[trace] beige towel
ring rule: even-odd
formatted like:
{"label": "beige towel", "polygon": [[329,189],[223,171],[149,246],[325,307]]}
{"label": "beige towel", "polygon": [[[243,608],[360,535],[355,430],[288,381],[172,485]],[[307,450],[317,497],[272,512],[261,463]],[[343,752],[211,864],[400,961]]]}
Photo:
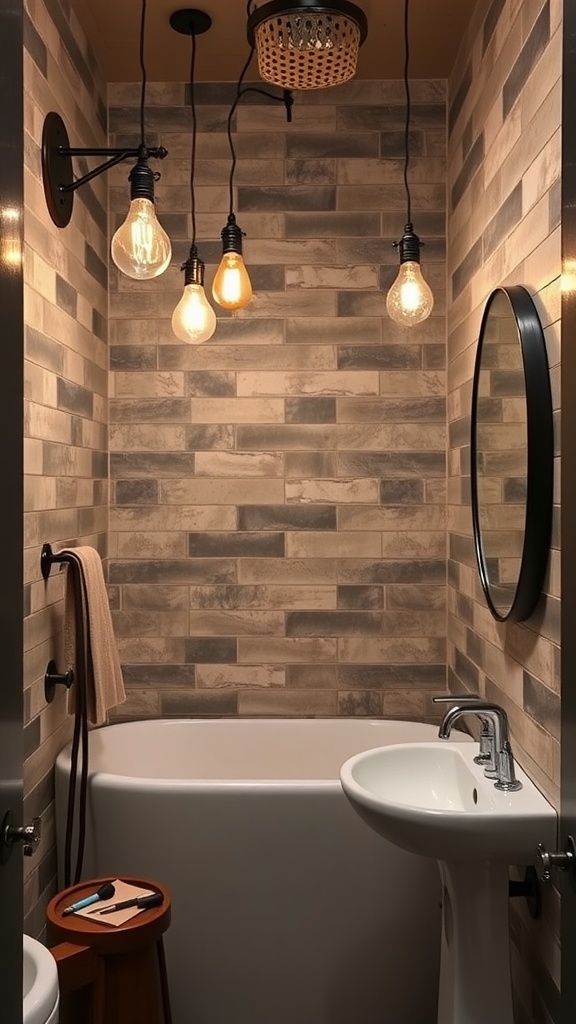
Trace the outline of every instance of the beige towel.
{"label": "beige towel", "polygon": [[[78,595],[75,567],[67,565],[64,621],[64,641],[66,666],[73,665],[78,676],[78,658],[81,654],[76,644],[76,609],[78,601],[82,602],[84,630],[87,637],[86,681],[88,718],[98,726],[106,721],[107,711],[126,700],[120,664],[113,629],[101,559],[97,551],[89,546],[79,546],[59,552],[72,556],[77,562],[83,577],[84,585]],[[74,685],[70,692],[69,710],[74,704]]]}

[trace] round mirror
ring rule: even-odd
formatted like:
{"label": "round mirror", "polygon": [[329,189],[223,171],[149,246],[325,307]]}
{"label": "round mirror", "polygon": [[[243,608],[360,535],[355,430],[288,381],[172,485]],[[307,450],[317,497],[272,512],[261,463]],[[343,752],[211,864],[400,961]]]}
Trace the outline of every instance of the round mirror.
{"label": "round mirror", "polygon": [[471,483],[474,544],[482,586],[491,612],[498,621],[523,621],[533,613],[541,592],[548,558],[552,515],[553,459],[553,427],[551,394],[544,336],[535,306],[527,290],[520,286],[495,289],[488,298],[482,319],[474,371],[471,419]]}

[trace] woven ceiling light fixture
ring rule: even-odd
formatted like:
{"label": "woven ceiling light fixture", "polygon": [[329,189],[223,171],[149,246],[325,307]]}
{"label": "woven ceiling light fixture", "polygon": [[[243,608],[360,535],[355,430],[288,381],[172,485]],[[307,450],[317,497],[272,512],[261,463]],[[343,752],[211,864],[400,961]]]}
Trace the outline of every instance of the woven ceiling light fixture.
{"label": "woven ceiling light fixture", "polygon": [[302,90],[321,89],[341,84],[354,77],[359,49],[367,36],[367,18],[360,8],[347,0],[333,0],[324,4],[307,0],[271,0],[254,10],[249,16],[247,26],[248,43],[257,48],[259,71],[262,79],[281,88]]}

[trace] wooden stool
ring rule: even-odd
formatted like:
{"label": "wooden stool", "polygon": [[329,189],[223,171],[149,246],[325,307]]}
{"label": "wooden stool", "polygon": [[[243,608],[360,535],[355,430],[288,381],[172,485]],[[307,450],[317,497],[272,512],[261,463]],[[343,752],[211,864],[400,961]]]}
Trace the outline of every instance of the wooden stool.
{"label": "wooden stool", "polygon": [[94,922],[88,918],[73,914],[63,917],[62,910],[92,893],[111,878],[101,878],[83,882],[61,892],[51,900],[47,908],[47,940],[58,963],[62,1003],[62,1019],[65,1024],[65,995],[88,983],[92,988],[92,1024],[172,1024],[162,936],[170,924],[170,894],[164,886],[148,879],[125,877],[121,879],[139,888],[159,891],[164,895],[162,904],[143,911],[121,926],[113,927]]}

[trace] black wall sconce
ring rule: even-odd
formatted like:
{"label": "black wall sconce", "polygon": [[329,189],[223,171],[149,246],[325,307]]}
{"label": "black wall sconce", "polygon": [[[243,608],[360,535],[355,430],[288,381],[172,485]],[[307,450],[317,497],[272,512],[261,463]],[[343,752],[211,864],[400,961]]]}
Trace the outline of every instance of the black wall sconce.
{"label": "black wall sconce", "polygon": [[[143,279],[156,276],[164,270],[170,258],[170,243],[154,213],[154,182],[158,176],[148,166],[148,158],[163,160],[168,154],[164,147],[148,147],[142,144],[133,148],[87,148],[71,147],[66,127],[60,115],[55,112],[49,112],[45,119],[42,138],[42,172],[45,198],[52,221],[60,228],[66,227],[72,217],[74,194],[79,188],[119,163],[131,158],[137,161],[130,174],[130,194],[131,202],[142,200],[148,203],[148,218],[151,222],[151,236],[142,247],[145,252],[135,250],[130,267],[119,266],[120,270],[132,277]],[[72,157],[108,157],[105,162],[78,178],[73,177]],[[164,252],[158,254],[157,241]]]}

